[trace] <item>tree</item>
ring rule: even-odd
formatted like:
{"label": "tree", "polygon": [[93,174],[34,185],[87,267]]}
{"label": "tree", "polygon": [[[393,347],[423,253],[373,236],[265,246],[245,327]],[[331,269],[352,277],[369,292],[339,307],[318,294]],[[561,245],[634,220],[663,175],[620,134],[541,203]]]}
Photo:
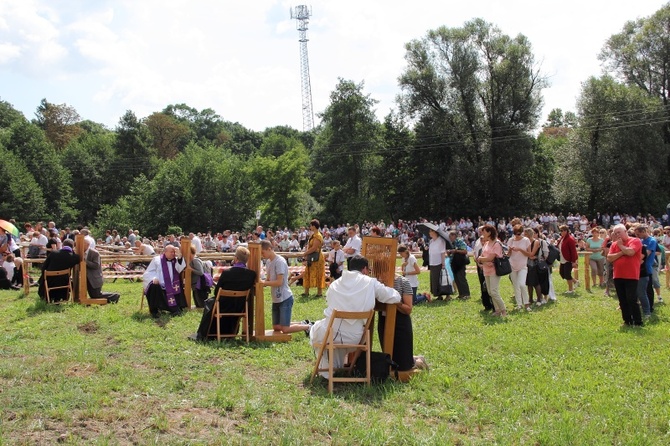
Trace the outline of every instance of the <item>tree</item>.
{"label": "tree", "polygon": [[153,146],[158,156],[165,159],[173,159],[183,148],[188,140],[188,136],[190,132],[188,126],[178,121],[174,118],[164,113],[153,113],[145,121],[147,127],[152,137]]}
{"label": "tree", "polygon": [[263,212],[263,220],[271,226],[283,226],[291,228],[300,224],[300,209],[305,206],[305,201],[309,199],[309,191],[311,187],[311,183],[307,176],[309,164],[309,155],[301,143],[294,139],[278,135],[273,135],[277,138],[285,141],[279,145],[283,147],[291,147],[278,156],[270,155],[257,157],[252,160],[249,171],[255,185],[256,195],[256,201],[260,204],[260,208]]}
{"label": "tree", "polygon": [[418,196],[415,202],[426,203],[419,214],[443,216],[448,212],[470,213],[478,211],[503,214],[520,210],[521,204],[517,199],[521,174],[532,166],[533,141],[529,133],[536,125],[541,104],[541,91],[547,83],[536,66],[530,44],[523,34],[512,38],[504,34],[496,27],[480,19],[476,19],[459,28],[442,27],[428,32],[425,38],[406,44],[407,68],[398,80],[403,91],[399,100],[401,110],[406,117],[415,120],[417,169],[421,170],[420,184],[413,185],[413,190],[422,190],[423,196]]}
{"label": "tree", "polygon": [[154,176],[156,169],[154,160],[155,152],[151,145],[151,136],[147,127],[136,116],[132,111],[128,110],[120,119],[115,131],[116,135],[115,146],[116,157],[112,164],[112,170],[115,180],[115,187],[106,190],[111,204],[121,196],[128,193],[131,184],[138,175],[142,174],[150,179]]}
{"label": "tree", "polygon": [[50,103],[45,99],[42,100],[36,111],[36,122],[40,128],[44,131],[47,138],[57,150],[62,150],[75,138],[82,133],[82,129],[78,124],[81,119],[75,108],[66,104],[62,104],[58,105]]}
{"label": "tree", "polygon": [[44,197],[37,182],[24,163],[15,153],[7,150],[0,144],[0,178],[0,215],[5,219],[14,218],[18,221],[31,221],[43,218],[46,210]]}
{"label": "tree", "polygon": [[34,124],[24,120],[15,123],[10,129],[10,134],[6,143],[6,148],[17,156],[23,161],[42,191],[47,207],[41,218],[50,219],[57,219],[63,223],[69,223],[75,221],[77,215],[72,194],[71,179],[69,171],[63,167],[60,157],[51,143],[46,139],[43,131]]}
{"label": "tree", "polygon": [[667,174],[667,154],[664,154],[661,128],[664,124],[664,112],[657,98],[651,98],[640,88],[619,83],[609,76],[591,78],[584,83],[578,102],[579,126],[570,137],[563,153],[557,160],[562,166],[557,166],[557,179],[569,184],[559,191],[558,198],[566,201],[568,194],[566,190],[569,186],[573,195],[582,194],[581,203],[571,203],[591,213],[604,209],[615,209],[631,212],[639,211],[648,212],[664,207],[665,198],[657,193],[661,181]]}
{"label": "tree", "polygon": [[[670,158],[668,154],[670,147],[670,3],[665,5],[651,16],[627,22],[621,32],[610,37],[607,41],[599,57],[612,74],[629,85],[633,85],[639,88],[651,97],[659,99],[663,106],[665,122],[660,128],[664,139],[665,146],[661,153],[661,157],[667,162],[666,169],[670,170]],[[665,178],[661,184],[662,190],[666,190],[670,184],[670,179]]]}
{"label": "tree", "polygon": [[313,195],[325,207],[325,220],[334,222],[359,221],[368,218],[376,218],[370,211],[374,208],[376,197],[373,196],[372,177],[380,162],[379,151],[381,144],[381,128],[375,116],[373,107],[378,102],[363,92],[363,83],[357,84],[352,81],[341,79],[330,96],[330,103],[324,112],[320,115],[323,127],[316,140],[312,154],[312,168],[311,173],[314,185]]}
{"label": "tree", "polygon": [[92,224],[103,205],[110,205],[116,201],[116,196],[114,192],[118,185],[116,181],[117,173],[114,169],[114,163],[116,156],[114,148],[115,140],[115,134],[108,131],[104,133],[85,133],[69,144],[62,155],[63,166],[70,172],[72,187],[76,201],[75,206],[80,210],[79,221],[84,224]]}

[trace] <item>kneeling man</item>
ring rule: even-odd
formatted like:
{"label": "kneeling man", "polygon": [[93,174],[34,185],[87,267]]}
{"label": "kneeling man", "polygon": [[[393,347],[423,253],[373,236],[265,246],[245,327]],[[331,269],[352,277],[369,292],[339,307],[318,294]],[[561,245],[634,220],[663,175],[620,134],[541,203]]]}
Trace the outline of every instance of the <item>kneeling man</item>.
{"label": "kneeling man", "polygon": [[161,310],[167,311],[174,315],[181,314],[182,309],[186,308],[187,304],[183,291],[183,285],[180,274],[186,267],[186,264],[183,258],[177,258],[177,248],[172,245],[167,245],[162,255],[152,259],[143,276],[144,290],[152,317],[159,318]]}
{"label": "kneeling man", "polygon": [[[350,259],[349,270],[343,271],[341,278],[333,282],[328,289],[326,295],[327,307],[324,311],[325,318],[316,322],[310,330],[310,341],[312,345],[323,342],[331,315],[334,310],[354,312],[362,312],[374,309],[376,300],[385,303],[397,304],[402,300],[398,291],[382,284],[375,278],[368,276],[369,272],[368,259],[359,255],[355,255]],[[338,343],[358,343],[361,339],[364,329],[364,320],[343,320],[333,324],[333,329],[337,330],[333,337]],[[334,368],[342,368],[347,352],[356,350],[338,349],[335,351]],[[328,355],[324,353],[319,368],[328,368]],[[322,376],[327,377],[327,372],[321,372]],[[314,355],[319,355],[316,347]]]}

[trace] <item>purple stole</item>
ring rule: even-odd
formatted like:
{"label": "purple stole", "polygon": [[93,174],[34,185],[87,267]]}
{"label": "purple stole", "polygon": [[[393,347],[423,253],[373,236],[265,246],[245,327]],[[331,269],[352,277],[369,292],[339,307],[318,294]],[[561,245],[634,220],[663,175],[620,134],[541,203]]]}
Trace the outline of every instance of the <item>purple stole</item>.
{"label": "purple stole", "polygon": [[[175,296],[181,293],[181,285],[180,276],[175,267],[176,259],[168,261],[163,254],[161,257],[161,264],[165,287],[167,302],[168,307],[173,308],[177,306],[177,302]],[[168,268],[172,267],[172,280],[170,284],[170,274]]]}

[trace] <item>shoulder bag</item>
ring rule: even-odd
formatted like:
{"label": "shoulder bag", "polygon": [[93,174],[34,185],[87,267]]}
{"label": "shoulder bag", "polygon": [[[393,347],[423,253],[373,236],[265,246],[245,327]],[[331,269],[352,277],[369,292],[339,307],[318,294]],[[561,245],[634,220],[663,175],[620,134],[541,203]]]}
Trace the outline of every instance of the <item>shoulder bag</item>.
{"label": "shoulder bag", "polygon": [[[494,258],[494,264],[497,277],[498,276],[503,276],[511,274],[512,270],[509,258],[503,251],[503,256]],[[501,246],[503,245],[499,242]]]}

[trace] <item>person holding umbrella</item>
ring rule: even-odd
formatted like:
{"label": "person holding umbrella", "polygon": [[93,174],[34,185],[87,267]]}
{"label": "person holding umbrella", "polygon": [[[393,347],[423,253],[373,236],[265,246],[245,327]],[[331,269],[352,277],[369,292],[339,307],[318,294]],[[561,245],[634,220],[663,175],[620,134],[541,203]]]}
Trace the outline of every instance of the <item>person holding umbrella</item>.
{"label": "person holding umbrella", "polygon": [[449,236],[432,223],[422,223],[417,226],[419,230],[425,233],[427,232],[430,238],[428,250],[429,256],[430,286],[432,295],[437,296],[437,300],[443,300],[445,295],[440,293],[440,279],[442,270],[446,268],[445,261]]}

